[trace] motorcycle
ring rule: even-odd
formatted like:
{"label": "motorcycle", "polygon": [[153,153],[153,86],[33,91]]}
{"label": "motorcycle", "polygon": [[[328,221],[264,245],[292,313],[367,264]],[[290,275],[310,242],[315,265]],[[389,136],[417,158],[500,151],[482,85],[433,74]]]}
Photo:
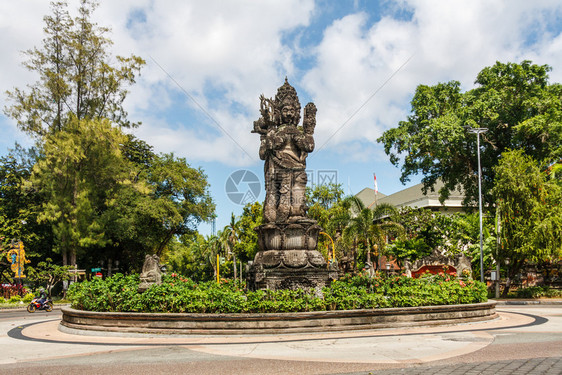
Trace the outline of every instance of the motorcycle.
{"label": "motorcycle", "polygon": [[39,310],[44,310],[50,313],[53,309],[53,304],[51,300],[50,299],[46,299],[43,303],[37,301],[40,299],[36,297],[30,303],[27,307],[27,311],[30,313],[36,312],[34,311]]}

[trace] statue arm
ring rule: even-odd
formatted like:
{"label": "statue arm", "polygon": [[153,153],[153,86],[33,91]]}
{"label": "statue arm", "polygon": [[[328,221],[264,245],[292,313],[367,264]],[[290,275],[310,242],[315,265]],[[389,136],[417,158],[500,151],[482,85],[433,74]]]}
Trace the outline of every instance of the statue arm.
{"label": "statue arm", "polygon": [[314,103],[310,102],[305,106],[304,111],[303,125],[304,131],[307,134],[312,135],[314,132],[316,124],[316,117],[317,109]]}
{"label": "statue arm", "polygon": [[259,156],[261,160],[265,160],[268,149],[265,135],[262,135],[260,138],[260,145],[259,152]]}
{"label": "statue arm", "polygon": [[295,143],[298,148],[303,151],[308,153],[313,151],[315,146],[314,137],[310,134],[303,134],[295,137]]}
{"label": "statue arm", "polygon": [[261,160],[265,160],[267,155],[268,151],[272,151],[280,149],[283,145],[284,140],[282,136],[278,135],[276,131],[270,130],[267,134],[263,134],[261,137],[260,147],[259,154]]}

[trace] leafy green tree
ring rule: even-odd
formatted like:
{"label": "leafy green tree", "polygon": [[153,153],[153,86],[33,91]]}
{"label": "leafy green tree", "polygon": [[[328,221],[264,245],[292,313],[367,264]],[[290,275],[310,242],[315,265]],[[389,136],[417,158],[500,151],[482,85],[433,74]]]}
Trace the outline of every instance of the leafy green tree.
{"label": "leafy green tree", "polygon": [[163,260],[169,267],[171,272],[177,273],[188,277],[195,281],[206,281],[213,280],[214,270],[213,264],[216,262],[216,254],[214,255],[209,252],[210,249],[204,236],[197,233],[181,236],[179,240],[173,239],[169,245],[170,249],[167,251]]}
{"label": "leafy green tree", "polygon": [[23,65],[29,70],[39,75],[39,80],[30,86],[28,92],[17,88],[6,93],[13,104],[4,108],[6,115],[15,119],[21,129],[30,135],[39,139],[44,136],[67,128],[71,118],[84,119],[107,118],[119,125],[127,127],[133,125],[126,118],[127,114],[122,105],[127,95],[126,86],[135,82],[135,77],[145,62],[140,58],[135,56],[113,58],[109,53],[112,43],[106,36],[110,30],[91,22],[91,15],[97,6],[97,2],[92,0],[81,0],[77,16],[72,18],[64,1],[51,2],[52,14],[44,17],[45,25],[45,37],[41,47],[26,51],[27,60]]}
{"label": "leafy green tree", "polygon": [[373,251],[376,257],[375,266],[378,264],[379,250],[383,250],[386,245],[388,237],[393,237],[403,233],[403,229],[402,225],[394,221],[398,212],[396,208],[389,204],[379,204],[371,208],[367,208],[357,197],[351,197],[352,207],[351,219],[344,230],[344,236],[353,238],[354,254],[356,254],[360,244],[366,255],[366,263],[372,266],[371,257]]}
{"label": "leafy green tree", "polygon": [[97,5],[96,0],[81,0],[77,17],[72,18],[64,1],[52,2],[52,14],[45,17],[45,38],[41,47],[27,51],[26,67],[39,75],[39,80],[26,91],[17,89],[7,93],[13,104],[5,108],[5,113],[15,119],[21,129],[36,138],[39,152],[26,194],[34,192],[41,197],[37,221],[50,224],[55,240],[54,248],[63,257],[63,264],[75,264],[79,255],[86,264],[95,264],[104,259],[120,260],[131,269],[138,268],[142,253],[155,252],[161,256],[176,237],[194,232],[198,223],[213,217],[214,205],[209,195],[206,176],[201,169],[191,168],[186,160],[169,154],[156,155],[146,142],[122,133],[121,128],[138,125],[129,123],[123,103],[127,95],[127,86],[133,83],[144,61],[137,56],[112,58],[109,52],[112,42],[106,37],[110,29],[91,23],[90,18]]}
{"label": "leafy green tree", "polygon": [[62,256],[64,265],[76,264],[78,254],[92,247],[102,247],[108,244],[109,240],[105,234],[105,223],[102,219],[104,210],[114,204],[115,193],[121,186],[129,183],[128,167],[121,155],[121,144],[125,141],[125,137],[119,129],[113,128],[108,120],[79,120],[75,118],[67,124],[67,130],[47,136],[41,150],[41,156],[34,166],[30,177],[31,187],[46,197],[38,218],[38,222],[47,222],[51,224],[56,241],[55,247]]}
{"label": "leafy green tree", "polygon": [[440,178],[445,186],[439,191],[441,199],[445,199],[454,188],[461,187],[465,193],[467,205],[478,201],[478,174],[475,135],[467,133],[466,128],[483,127],[489,129],[482,137],[481,158],[485,204],[490,206],[494,203],[491,191],[495,177],[495,168],[501,154],[509,149],[520,149],[540,162],[553,162],[562,158],[562,84],[549,84],[548,79],[549,66],[532,64],[529,60],[519,64],[498,62],[493,66],[485,68],[476,77],[477,88],[462,93],[459,82],[453,81],[432,86],[419,85],[412,100],[412,114],[396,128],[388,130],[378,139],[383,145],[393,164],[402,167],[401,181],[405,182],[414,174],[423,174],[424,189],[430,189]]}
{"label": "leafy green tree", "polygon": [[[317,221],[324,231],[334,242],[336,257],[353,257],[353,254],[349,254],[353,249],[352,244],[347,242],[342,236],[344,228],[347,226],[351,217],[351,201],[345,198],[343,190],[340,184],[317,185],[313,188],[307,188],[307,203],[309,207],[308,213],[309,217]],[[318,250],[322,251],[326,248],[331,248],[332,244],[331,240],[322,234],[319,238]]]}
{"label": "leafy green tree", "polygon": [[40,254],[47,256],[52,256],[51,250],[53,238],[50,225],[37,223],[37,217],[41,209],[42,204],[45,198],[35,190],[23,188],[24,182],[30,177],[36,157],[33,149],[27,150],[16,144],[15,149],[10,151],[7,155],[0,157],[0,237],[4,237],[4,249],[11,240],[21,240],[25,245],[27,253],[30,257]]}
{"label": "leafy green tree", "polygon": [[241,215],[237,222],[238,230],[238,241],[236,245],[238,255],[241,261],[245,262],[253,260],[259,249],[257,244],[258,240],[257,233],[255,230],[259,225],[263,224],[263,206],[259,201],[245,206]]}
{"label": "leafy green tree", "polygon": [[312,207],[319,206],[325,209],[332,207],[342,200],[344,193],[341,184],[331,184],[327,184],[315,185],[314,188],[307,187],[306,190],[307,200],[307,204]]}
{"label": "leafy green tree", "polygon": [[190,167],[185,158],[177,158],[172,154],[162,154],[155,159],[149,171],[148,182],[154,189],[151,195],[153,203],[150,213],[151,219],[156,222],[164,222],[160,225],[154,227],[157,231],[156,253],[160,255],[169,241],[175,236],[182,235],[195,232],[198,224],[202,221],[211,220],[214,216],[215,205],[209,193],[209,187],[205,173],[201,168],[196,169]]}
{"label": "leafy green tree", "polygon": [[[406,238],[395,242],[385,250],[397,258],[400,262],[407,258],[411,261],[427,256],[436,250],[449,256],[453,256],[461,252],[471,257],[473,273],[478,275],[480,270],[479,221],[478,213],[457,213],[450,215],[427,209],[405,207],[401,209],[397,221],[403,225],[406,231]],[[485,269],[489,269],[492,265],[492,252],[496,240],[493,224],[488,218],[484,218],[484,232],[483,261]]]}
{"label": "leafy green tree", "polygon": [[[509,273],[510,280],[518,273],[526,261],[539,261],[547,259],[559,259],[562,254],[562,208],[560,204],[562,200],[562,187],[557,182],[547,178],[546,173],[542,172],[535,161],[521,150],[504,152],[495,170],[496,176],[495,186],[493,192],[497,200],[497,208],[499,212],[501,226],[500,235],[499,262],[510,258]],[[507,295],[510,285],[507,285],[502,295]]]}
{"label": "leafy green tree", "polygon": [[418,259],[422,258],[431,254],[432,249],[428,246],[422,238],[416,237],[408,239],[397,239],[387,246],[384,250],[385,254],[392,256],[396,261],[399,267],[402,267],[403,261],[407,259],[413,262]]}
{"label": "leafy green tree", "polygon": [[219,238],[224,249],[225,255],[232,255],[233,259],[233,269],[234,279],[237,280],[237,267],[236,256],[237,250],[236,248],[239,241],[240,230],[239,227],[239,222],[236,221],[234,214],[231,214],[231,220],[229,224],[224,227],[223,231],[219,234]]}
{"label": "leafy green tree", "polygon": [[45,261],[40,261],[34,269],[30,269],[30,280],[41,285],[45,283],[48,296],[52,297],[52,289],[59,283],[63,281],[70,280],[72,275],[70,270],[73,266],[61,266],[54,263],[51,258],[46,258]]}
{"label": "leafy green tree", "polygon": [[478,216],[472,213],[468,214],[457,213],[452,215],[449,215],[428,209],[404,207],[400,211],[397,221],[406,229],[406,237],[410,239],[419,239],[431,250],[436,249],[454,256],[461,251],[466,250],[469,245],[476,242],[479,235]]}
{"label": "leafy green tree", "polygon": [[130,163],[127,178],[120,186],[112,200],[112,205],[105,210],[102,220],[105,224],[106,234],[111,243],[104,248],[103,255],[109,259],[119,259],[127,264],[131,270],[138,269],[142,264],[143,254],[155,253],[161,257],[176,250],[177,237],[194,235],[198,224],[202,221],[211,220],[214,215],[215,206],[209,193],[209,187],[206,176],[202,170],[190,167],[185,158],[177,158],[170,154],[155,155],[146,143],[135,139],[133,144],[127,142],[123,148],[123,152]]}

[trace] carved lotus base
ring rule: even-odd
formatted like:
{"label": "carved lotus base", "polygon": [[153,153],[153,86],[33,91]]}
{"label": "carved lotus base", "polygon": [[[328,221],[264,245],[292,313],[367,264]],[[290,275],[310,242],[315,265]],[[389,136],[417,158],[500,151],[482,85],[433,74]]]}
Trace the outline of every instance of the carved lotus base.
{"label": "carved lotus base", "polygon": [[262,225],[256,228],[258,235],[258,245],[261,251],[270,250],[315,250],[317,246],[317,241],[319,233],[322,229],[314,220],[309,220],[305,219],[300,221],[292,223],[270,223]]}
{"label": "carved lotus base", "polygon": [[304,219],[290,223],[269,223],[256,228],[260,250],[256,255],[253,263],[248,272],[248,286],[251,290],[264,289],[313,289],[318,292],[337,278],[337,271],[329,269],[326,261],[320,252],[316,250],[319,232],[323,229],[313,220]]}
{"label": "carved lotus base", "polygon": [[321,253],[316,250],[267,250],[258,252],[254,260],[254,264],[261,264],[265,269],[282,268],[298,269],[319,268],[325,268],[327,263]]}
{"label": "carved lotus base", "polygon": [[320,295],[322,287],[329,286],[331,282],[337,278],[337,270],[332,270],[327,268],[308,268],[300,269],[282,268],[266,269],[254,264],[250,269],[248,276],[248,288],[251,290],[260,290],[268,289],[273,290],[290,289],[294,290],[301,289],[309,291],[313,291]]}

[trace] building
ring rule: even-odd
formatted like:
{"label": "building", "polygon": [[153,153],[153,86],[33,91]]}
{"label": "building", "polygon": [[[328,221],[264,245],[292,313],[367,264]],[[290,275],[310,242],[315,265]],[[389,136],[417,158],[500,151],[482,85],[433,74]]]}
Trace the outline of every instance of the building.
{"label": "building", "polygon": [[456,190],[451,193],[448,199],[441,204],[439,200],[439,189],[445,185],[439,180],[434,187],[434,191],[429,190],[425,196],[423,193],[423,184],[418,184],[392,194],[386,195],[379,193],[375,196],[374,190],[370,188],[365,188],[356,195],[363,203],[367,207],[372,207],[375,203],[376,198],[376,204],[385,203],[391,204],[398,209],[403,207],[420,208],[427,208],[435,211],[439,211],[446,214],[451,214],[464,211],[462,203],[464,196],[460,190]]}

